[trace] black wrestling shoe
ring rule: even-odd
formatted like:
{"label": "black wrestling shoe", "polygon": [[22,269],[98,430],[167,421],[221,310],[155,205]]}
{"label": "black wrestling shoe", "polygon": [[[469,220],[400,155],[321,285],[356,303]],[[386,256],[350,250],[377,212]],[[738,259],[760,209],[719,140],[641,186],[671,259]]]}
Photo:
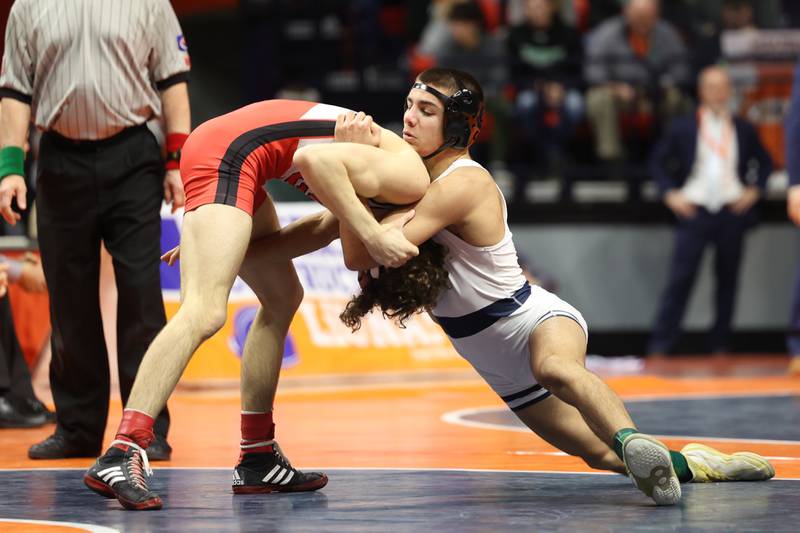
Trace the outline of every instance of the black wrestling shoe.
{"label": "black wrestling shoe", "polygon": [[232,491],[237,494],[247,494],[281,492],[300,492],[317,490],[327,485],[328,479],[325,474],[313,472],[305,473],[293,468],[278,446],[277,442],[271,441],[272,452],[259,452],[245,453],[233,473]]}
{"label": "black wrestling shoe", "polygon": [[[125,441],[115,440],[105,454],[97,459],[96,463],[84,474],[84,482],[89,489],[107,498],[116,498],[127,510],[153,510],[160,509],[163,504],[161,498],[148,487],[146,477],[152,476],[146,452],[136,444]],[[115,445],[125,446],[125,450],[115,447]]]}

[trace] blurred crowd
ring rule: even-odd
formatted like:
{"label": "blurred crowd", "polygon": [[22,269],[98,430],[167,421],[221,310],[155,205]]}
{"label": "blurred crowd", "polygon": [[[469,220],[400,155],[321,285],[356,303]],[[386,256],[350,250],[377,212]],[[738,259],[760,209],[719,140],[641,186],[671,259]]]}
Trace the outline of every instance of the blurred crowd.
{"label": "blurred crowd", "polygon": [[[629,178],[634,174],[646,176],[646,159],[669,119],[691,112],[696,102],[698,73],[721,60],[721,35],[726,31],[796,27],[800,12],[797,3],[786,0],[670,0],[446,0],[326,2],[273,2],[243,2],[244,11],[272,10],[253,20],[291,20],[292,13],[319,12],[319,26],[314,46],[325,51],[309,61],[292,61],[292,55],[308,57],[302,49],[276,42],[266,45],[283,58],[283,68],[259,75],[263,78],[252,86],[262,98],[280,94],[298,95],[297,89],[307,88],[313,97],[325,84],[325,69],[351,69],[365,77],[372,75],[386,82],[399,70],[406,79],[429,66],[442,65],[470,71],[482,84],[487,94],[488,120],[474,156],[490,167],[499,182],[517,184],[506,193],[519,199],[530,181],[551,177],[566,178],[563,194],[569,195],[569,183],[575,179]],[[333,44],[335,36],[345,36],[344,45],[317,47],[327,34]],[[293,30],[295,38],[303,31],[302,24]]]}
{"label": "blurred crowd", "polygon": [[631,166],[645,160],[665,124],[672,118],[691,112],[696,101],[695,84],[701,70],[721,60],[720,38],[723,31],[779,26],[789,22],[782,12],[780,2],[751,2],[747,0],[723,0],[712,2],[633,0],[624,3],[616,0],[521,0],[508,2],[441,0],[432,3],[431,15],[413,52],[415,62],[426,61],[456,66],[473,72],[490,90],[489,112],[495,121],[486,133],[489,149],[483,156],[494,172],[502,177],[504,168],[516,176],[518,198],[523,192],[521,186],[531,179],[576,173],[564,167],[575,161],[587,163],[581,177],[596,178],[629,176]]}

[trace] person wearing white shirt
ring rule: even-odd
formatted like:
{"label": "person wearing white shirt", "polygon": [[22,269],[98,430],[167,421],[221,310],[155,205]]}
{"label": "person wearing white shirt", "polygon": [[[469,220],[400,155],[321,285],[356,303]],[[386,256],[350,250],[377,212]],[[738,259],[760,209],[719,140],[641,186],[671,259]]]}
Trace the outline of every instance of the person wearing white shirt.
{"label": "person wearing white shirt", "polygon": [[756,221],[754,208],[772,170],[772,162],[752,125],[730,113],[731,81],[725,68],[713,66],[702,71],[699,81],[700,106],[694,115],[673,120],[654,149],[650,163],[650,172],[661,190],[665,203],[678,219],[673,257],[668,281],[661,300],[648,350],[649,354],[665,354],[673,349],[680,334],[680,325],[706,245],[713,245],[715,252],[714,268],[716,279],[715,305],[716,317],[710,333],[709,344],[711,352],[727,352],[740,264],[746,231]]}

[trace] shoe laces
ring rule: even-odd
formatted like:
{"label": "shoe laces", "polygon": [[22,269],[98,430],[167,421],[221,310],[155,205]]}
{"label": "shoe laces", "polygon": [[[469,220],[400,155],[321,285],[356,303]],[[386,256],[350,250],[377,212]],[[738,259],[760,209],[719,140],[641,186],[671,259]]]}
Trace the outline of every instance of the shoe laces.
{"label": "shoe laces", "polygon": [[290,463],[287,457],[283,454],[282,450],[277,442],[278,441],[273,441],[273,448],[279,462],[283,463],[283,466],[291,470],[295,470]]}
{"label": "shoe laces", "polygon": [[147,455],[146,450],[134,443],[128,441],[118,440],[114,440],[110,445],[121,444],[133,449],[130,461],[126,461],[126,466],[131,479],[135,485],[144,490],[148,490],[145,477],[150,477],[153,473],[150,467]]}

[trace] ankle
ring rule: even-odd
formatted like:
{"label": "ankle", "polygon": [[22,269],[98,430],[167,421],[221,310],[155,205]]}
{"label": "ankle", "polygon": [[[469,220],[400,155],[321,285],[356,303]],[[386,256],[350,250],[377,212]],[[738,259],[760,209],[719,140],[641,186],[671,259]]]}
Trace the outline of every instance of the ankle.
{"label": "ankle", "polygon": [[681,483],[688,483],[694,478],[694,474],[691,469],[689,462],[685,456],[681,453],[676,451],[670,450],[670,454],[673,465],[673,467],[678,478]]}
{"label": "ankle", "polygon": [[612,448],[620,460],[623,460],[623,443],[629,436],[639,432],[634,428],[623,428],[616,432],[613,438]]}
{"label": "ankle", "polygon": [[154,418],[144,412],[132,409],[124,409],[123,413],[123,417],[114,440],[132,442],[145,450],[155,438],[153,430]]}
{"label": "ankle", "polygon": [[241,423],[240,460],[245,454],[254,453],[271,453],[273,449],[275,430],[275,426],[273,419],[272,411],[262,412],[242,411],[241,416]]}

